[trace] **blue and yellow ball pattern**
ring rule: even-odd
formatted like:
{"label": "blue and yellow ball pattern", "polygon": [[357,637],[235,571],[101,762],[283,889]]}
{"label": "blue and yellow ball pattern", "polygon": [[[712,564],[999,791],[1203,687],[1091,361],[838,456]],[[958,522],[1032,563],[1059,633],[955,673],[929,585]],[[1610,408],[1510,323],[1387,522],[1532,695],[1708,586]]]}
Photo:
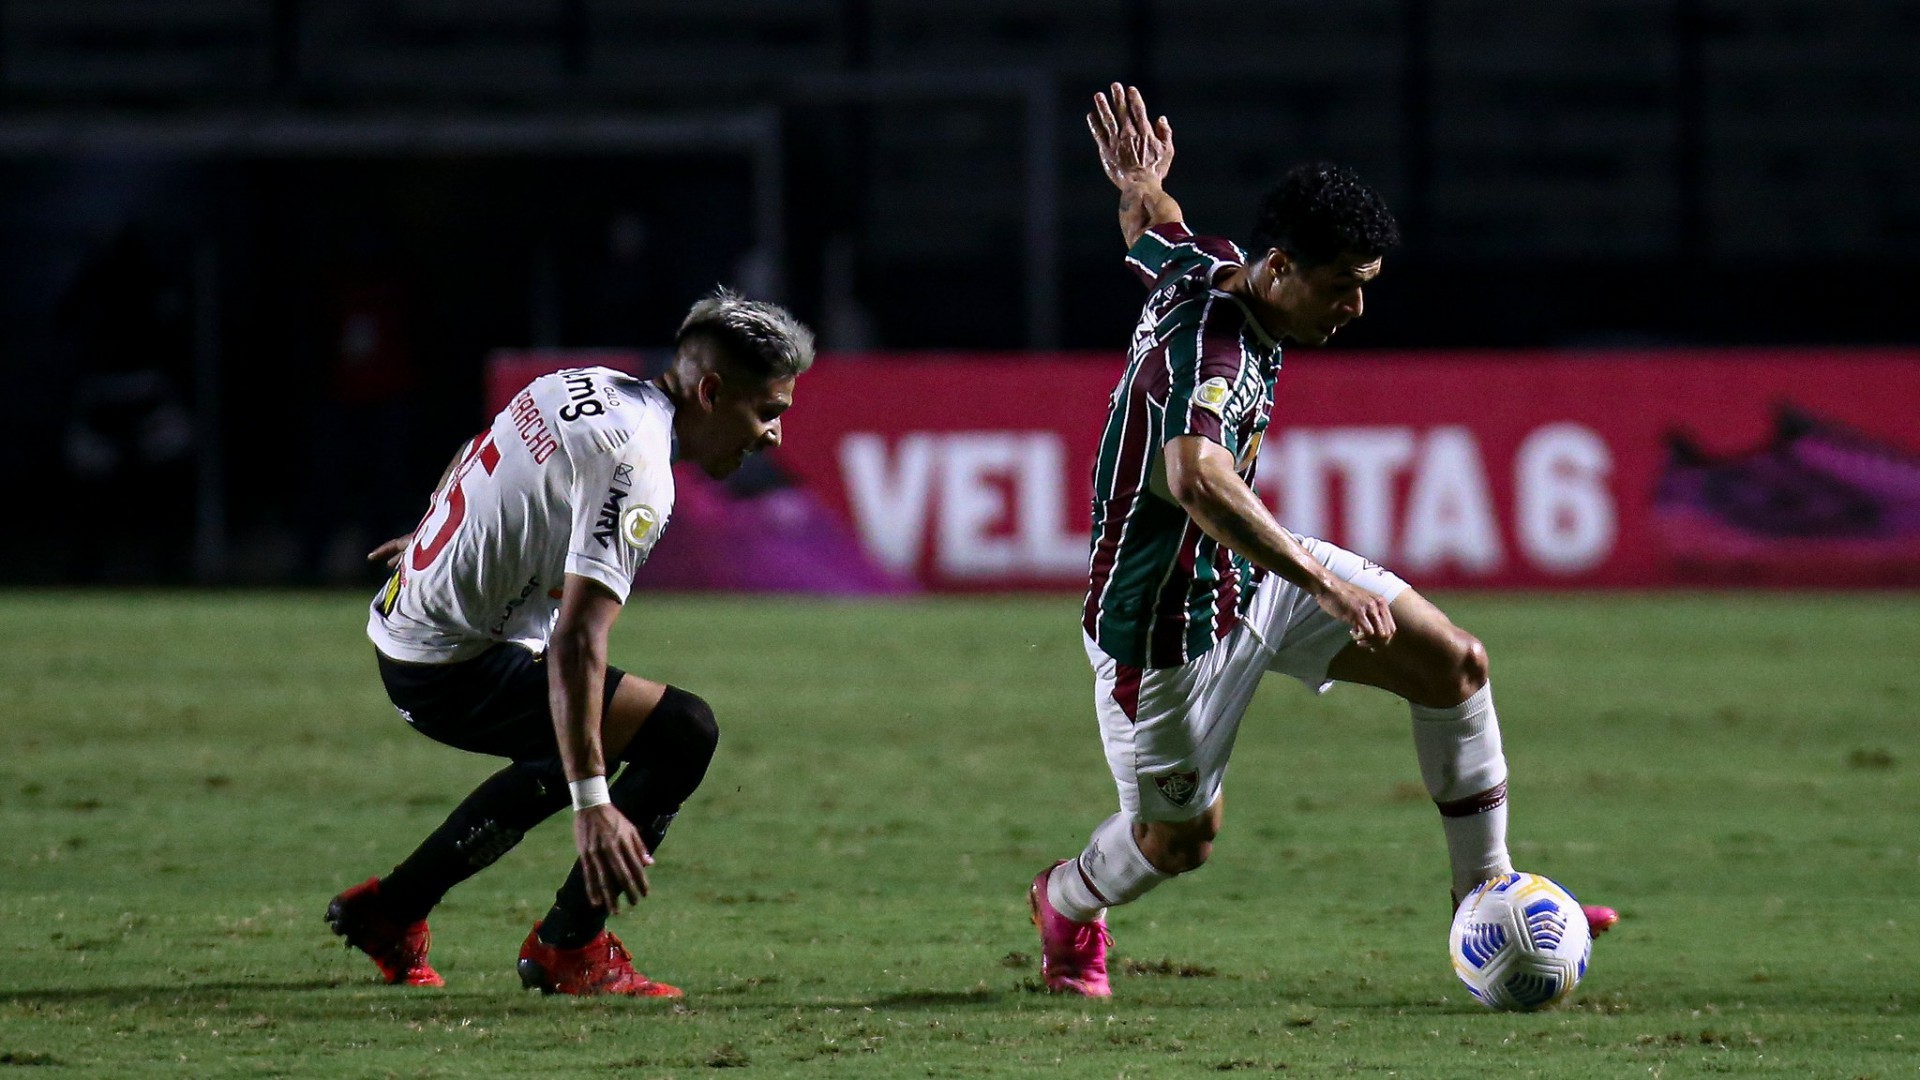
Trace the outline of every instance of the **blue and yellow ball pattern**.
{"label": "blue and yellow ball pattern", "polygon": [[1449,942],[1453,969],[1472,995],[1485,1006],[1505,1011],[1533,1011],[1565,1002],[1585,975],[1591,952],[1591,935],[1579,902],[1569,891],[1545,876],[1515,872],[1483,882],[1462,901],[1453,921]]}

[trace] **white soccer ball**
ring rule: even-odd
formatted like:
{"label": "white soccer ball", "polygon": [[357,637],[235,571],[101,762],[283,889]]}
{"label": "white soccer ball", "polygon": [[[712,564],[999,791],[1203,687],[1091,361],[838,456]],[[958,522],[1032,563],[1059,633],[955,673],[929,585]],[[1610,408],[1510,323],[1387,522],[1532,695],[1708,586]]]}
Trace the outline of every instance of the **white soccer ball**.
{"label": "white soccer ball", "polygon": [[1448,940],[1453,969],[1475,998],[1488,1007],[1505,1011],[1534,1011],[1566,1000],[1584,976],[1591,951],[1591,933],[1581,906],[1572,894],[1545,876],[1516,872],[1481,883],[1462,901],[1455,915]]}

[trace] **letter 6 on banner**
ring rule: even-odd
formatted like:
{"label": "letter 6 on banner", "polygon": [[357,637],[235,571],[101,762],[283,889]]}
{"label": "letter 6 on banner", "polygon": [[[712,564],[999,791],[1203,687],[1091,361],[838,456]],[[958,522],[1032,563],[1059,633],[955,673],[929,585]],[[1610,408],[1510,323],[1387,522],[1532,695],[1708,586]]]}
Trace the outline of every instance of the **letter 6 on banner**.
{"label": "letter 6 on banner", "polygon": [[[1920,350],[1712,352],[1356,354],[1292,348],[1277,385],[1273,424],[1263,443],[1256,486],[1285,526],[1337,542],[1409,575],[1419,587],[1637,587],[1801,583],[1809,558],[1822,567],[1824,585],[1920,584],[1920,504],[1920,446],[1910,415],[1920,399]],[[801,403],[788,418],[780,460],[848,522],[870,560],[893,575],[933,589],[1084,588],[1093,452],[1122,360],[1114,354],[852,358],[827,355],[803,381]],[[1783,464],[1759,460],[1786,445],[1788,411],[1798,432],[1846,431],[1914,474],[1910,486],[1819,474],[1820,445]],[[1856,494],[1860,510],[1772,525],[1737,504],[1739,491],[1764,499],[1769,482]],[[1690,439],[1699,456],[1672,449]]]}

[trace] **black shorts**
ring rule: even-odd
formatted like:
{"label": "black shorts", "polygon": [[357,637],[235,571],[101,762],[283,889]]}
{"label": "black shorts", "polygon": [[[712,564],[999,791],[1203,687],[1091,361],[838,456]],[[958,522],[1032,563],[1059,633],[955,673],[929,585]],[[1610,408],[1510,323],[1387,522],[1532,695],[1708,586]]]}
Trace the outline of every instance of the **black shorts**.
{"label": "black shorts", "polygon": [[[559,753],[549,702],[545,661],[520,645],[500,644],[471,659],[445,664],[417,664],[396,662],[376,651],[381,677],[391,701],[417,731],[441,743],[464,750],[522,761],[555,758]],[[608,665],[603,688],[603,710],[610,708],[615,691],[626,672]]]}

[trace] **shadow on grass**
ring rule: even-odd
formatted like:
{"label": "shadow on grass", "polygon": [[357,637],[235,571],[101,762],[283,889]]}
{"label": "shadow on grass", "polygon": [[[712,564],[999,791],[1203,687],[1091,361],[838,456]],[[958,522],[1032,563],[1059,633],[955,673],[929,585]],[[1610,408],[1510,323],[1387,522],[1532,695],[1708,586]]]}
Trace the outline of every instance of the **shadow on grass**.
{"label": "shadow on grass", "polygon": [[879,996],[866,1001],[858,1002],[856,1006],[877,1009],[887,1008],[904,1009],[999,1005],[1008,995],[982,986],[958,991],[929,990],[909,991]]}
{"label": "shadow on grass", "polygon": [[161,984],[0,991],[0,1004],[50,1002],[121,1004],[135,1004],[158,997],[182,999],[257,993],[301,993],[358,986],[339,980],[320,978],[307,980],[274,981],[260,980],[230,980],[215,982],[181,982]]}

